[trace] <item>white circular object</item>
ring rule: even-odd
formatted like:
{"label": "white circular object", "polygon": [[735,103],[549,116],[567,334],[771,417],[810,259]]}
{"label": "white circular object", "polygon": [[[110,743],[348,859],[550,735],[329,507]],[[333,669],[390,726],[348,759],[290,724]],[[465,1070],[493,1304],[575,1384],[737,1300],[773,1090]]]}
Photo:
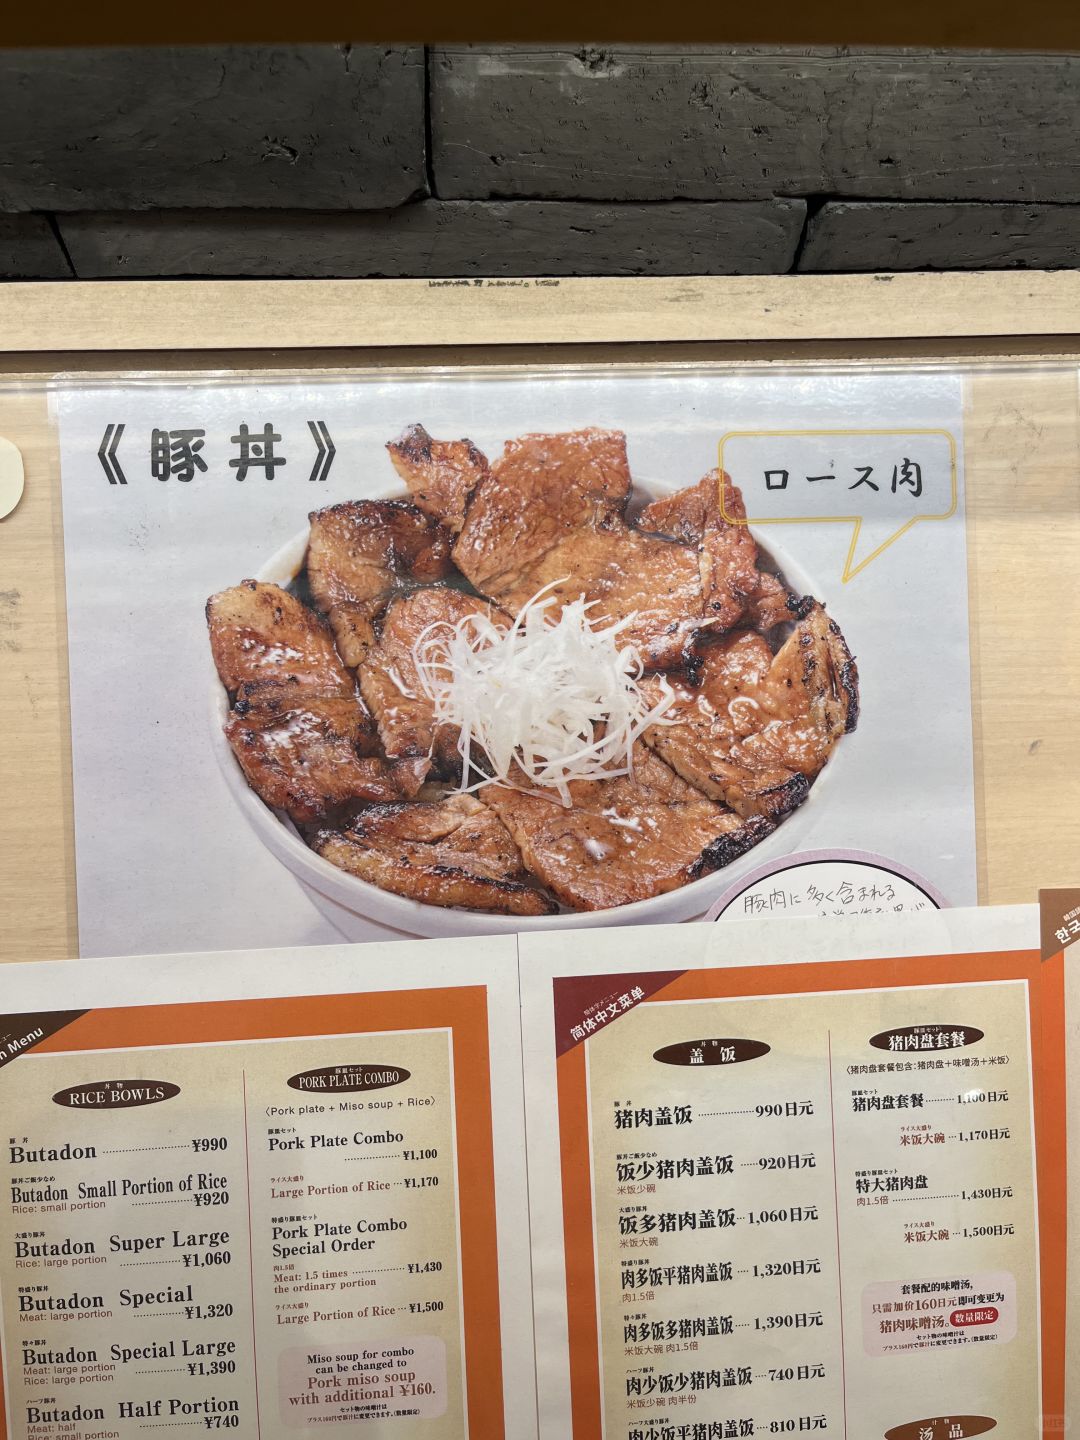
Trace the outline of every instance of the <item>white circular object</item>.
{"label": "white circular object", "polygon": [[[388,892],[340,869],[309,848],[285,815],[269,808],[250,787],[223,734],[229,702],[208,653],[212,741],[225,780],[239,808],[262,842],[304,885],[319,910],[350,940],[369,940],[371,921],[412,937],[468,936],[700,920],[736,876],[744,875],[766,858],[788,854],[817,820],[850,739],[842,740],[803,804],[750,852],[720,871],[660,896],[600,911],[570,911],[548,916],[506,916],[429,905]],[[270,557],[255,573],[256,580],[287,586],[303,568],[308,539],[307,526]],[[792,557],[771,541],[760,549],[798,593],[817,594],[817,587]],[[677,486],[650,483],[645,487],[635,483],[635,491],[650,497],[673,492]],[[400,490],[370,498],[407,498]]]}
{"label": "white circular object", "polygon": [[14,511],[23,496],[25,485],[25,474],[21,453],[14,443],[0,436],[0,519],[5,518]]}

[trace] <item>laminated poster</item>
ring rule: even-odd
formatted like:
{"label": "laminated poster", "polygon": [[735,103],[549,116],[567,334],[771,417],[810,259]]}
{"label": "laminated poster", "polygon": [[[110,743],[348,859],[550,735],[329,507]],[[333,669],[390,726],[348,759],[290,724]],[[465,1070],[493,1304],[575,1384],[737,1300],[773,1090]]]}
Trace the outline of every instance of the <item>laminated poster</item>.
{"label": "laminated poster", "polygon": [[512,939],[423,946],[288,952],[146,961],[6,967],[4,998],[24,1013],[4,1015],[0,1091],[6,1154],[0,1239],[6,1439],[153,1440],[167,1429],[258,1437],[345,1434],[440,1440],[532,1434],[534,1412],[515,952]]}
{"label": "laminated poster", "polygon": [[[202,375],[59,381],[51,396],[60,441],[80,955],[101,956],[680,922],[718,913],[896,914],[977,903],[962,377],[959,371],[636,365],[329,373],[324,377]],[[569,756],[569,823],[543,755]],[[519,645],[518,617],[561,633]],[[929,696],[935,743],[924,743]]]}
{"label": "laminated poster", "polygon": [[649,927],[222,955],[188,955],[5,967],[0,1063],[5,1172],[0,1217],[4,1440],[151,1440],[168,1428],[279,1440],[324,1434],[412,1440],[710,1440],[807,1434],[842,1440],[956,1440],[1059,1435],[1077,1413],[1076,1325],[1066,1333],[1069,1183],[1080,1025],[1080,949],[1042,953],[1034,909],[928,911],[887,922],[858,920]]}

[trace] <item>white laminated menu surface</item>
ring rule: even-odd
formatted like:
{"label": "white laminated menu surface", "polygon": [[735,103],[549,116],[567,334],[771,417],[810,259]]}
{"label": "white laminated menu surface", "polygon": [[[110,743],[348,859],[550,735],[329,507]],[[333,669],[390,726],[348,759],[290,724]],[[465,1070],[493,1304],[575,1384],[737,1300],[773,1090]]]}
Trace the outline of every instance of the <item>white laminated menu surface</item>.
{"label": "white laminated menu surface", "polygon": [[784,929],[738,926],[724,938],[739,949],[735,966],[710,963],[717,943],[713,928],[601,934],[576,956],[535,936],[521,939],[528,1109],[556,1093],[559,1125],[530,1131],[541,1434],[626,1440],[721,1440],[725,1437],[809,1433],[905,1440],[1036,1433],[1044,1407],[1059,1425],[1063,1403],[1063,1170],[1053,1159],[1063,1142],[1063,1054],[1059,982],[1030,946],[1031,922],[1001,911],[911,920],[867,948],[858,922],[850,935],[798,921]]}
{"label": "white laminated menu surface", "polygon": [[[438,961],[418,950],[367,948],[361,963],[346,951],[286,952],[137,964],[28,967],[10,991],[45,1006],[5,1017],[5,1049],[14,1057],[0,1067],[7,1191],[0,1213],[6,1429],[9,1436],[136,1437],[182,1426],[265,1438],[331,1432],[456,1439],[528,1432],[533,1424],[531,1330],[520,1093],[515,952],[512,939],[442,946]],[[49,994],[66,1003],[61,1013],[47,1007]]]}
{"label": "white laminated menu surface", "polygon": [[5,1118],[0,1233],[4,1440],[139,1440],[181,1426],[276,1440],[326,1433],[404,1440],[707,1440],[808,1433],[854,1440],[964,1440],[982,1434],[1054,1436],[1068,1424],[1066,1335],[1068,1168],[1067,1072],[1076,1069],[1076,949],[1040,948],[1035,910],[929,911],[885,924],[859,920],[654,927],[525,937],[9,966],[0,1026],[0,1108]]}

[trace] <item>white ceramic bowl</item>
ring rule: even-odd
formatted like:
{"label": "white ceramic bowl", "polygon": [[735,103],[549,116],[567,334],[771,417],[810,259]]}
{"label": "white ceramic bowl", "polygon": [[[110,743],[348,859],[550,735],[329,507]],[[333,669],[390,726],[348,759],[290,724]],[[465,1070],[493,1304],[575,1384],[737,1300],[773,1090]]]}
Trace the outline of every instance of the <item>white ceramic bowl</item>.
{"label": "white ceramic bowl", "polygon": [[[299,880],[322,913],[350,940],[372,939],[371,923],[415,937],[469,936],[621,925],[680,922],[701,917],[734,879],[772,857],[793,852],[827,802],[832,780],[851,740],[840,744],[813,786],[806,801],[767,838],[726,868],[663,895],[602,911],[570,912],[538,917],[501,916],[429,905],[387,892],[330,864],[306,845],[286,815],[267,806],[250,787],[223,734],[229,702],[211,661],[209,666],[212,740],[222,772],[238,807],[261,841]],[[254,578],[286,586],[303,567],[309,535],[306,527],[263,563]],[[771,543],[761,551],[783,574],[794,591],[822,598],[817,585],[781,547]],[[644,486],[635,483],[635,491],[651,497],[668,493],[675,487],[650,482]],[[386,498],[404,498],[404,492],[396,491]]]}

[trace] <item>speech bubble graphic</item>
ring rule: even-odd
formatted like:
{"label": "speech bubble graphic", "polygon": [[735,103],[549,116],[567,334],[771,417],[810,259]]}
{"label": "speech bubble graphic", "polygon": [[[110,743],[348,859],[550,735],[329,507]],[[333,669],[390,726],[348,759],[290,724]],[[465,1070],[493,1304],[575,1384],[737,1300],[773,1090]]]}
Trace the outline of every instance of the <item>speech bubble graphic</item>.
{"label": "speech bubble graphic", "polygon": [[957,509],[956,440],[950,431],[942,429],[783,430],[726,432],[719,441],[719,464],[742,493],[747,518],[726,513],[722,490],[721,509],[727,521],[755,526],[779,524],[850,524],[852,530],[841,579],[846,584],[919,522],[949,519]]}

